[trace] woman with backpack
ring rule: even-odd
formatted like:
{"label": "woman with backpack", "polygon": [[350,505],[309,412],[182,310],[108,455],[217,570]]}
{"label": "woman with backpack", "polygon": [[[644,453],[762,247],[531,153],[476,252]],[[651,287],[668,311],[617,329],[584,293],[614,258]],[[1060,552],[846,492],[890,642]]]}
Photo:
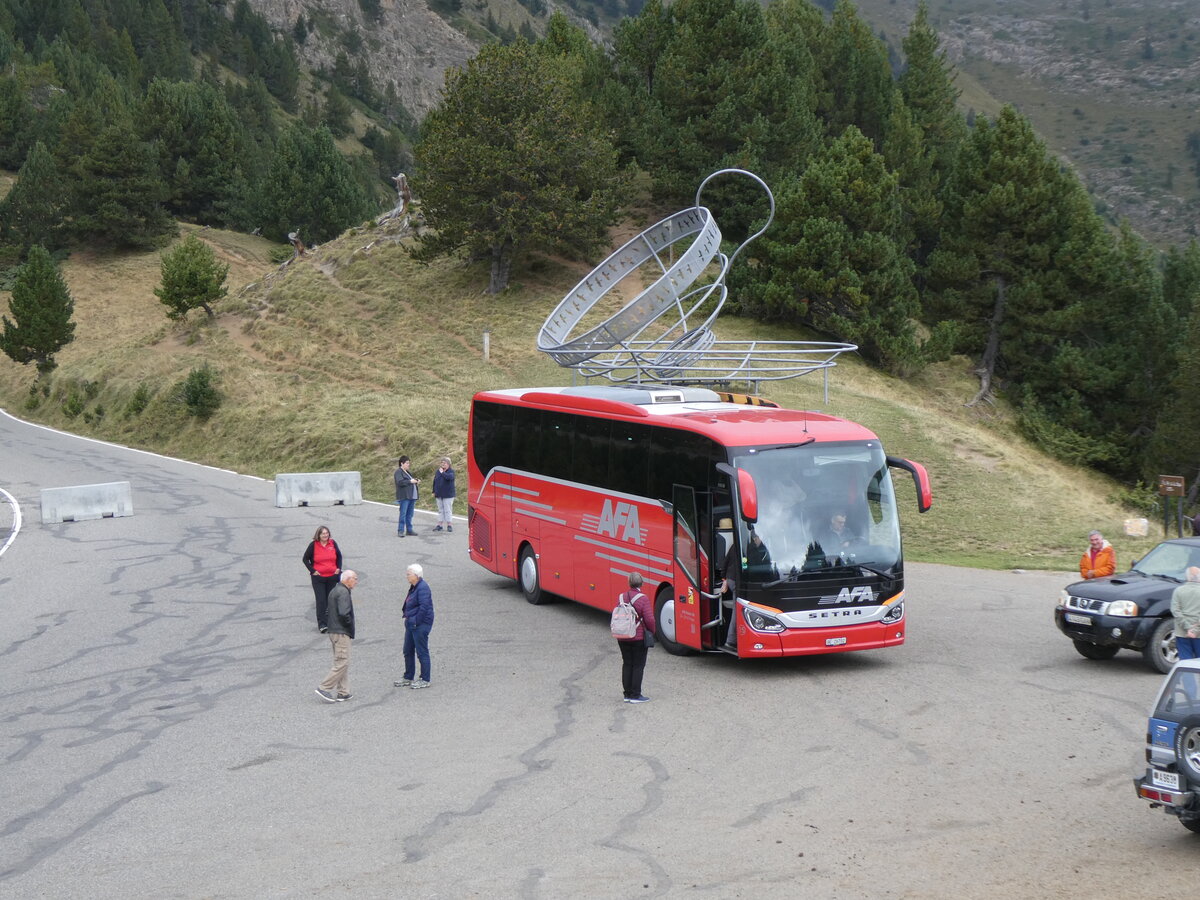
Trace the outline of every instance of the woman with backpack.
{"label": "woman with backpack", "polygon": [[[618,634],[617,638],[622,656],[622,679],[625,703],[645,703],[650,699],[641,693],[643,675],[649,646],[653,646],[652,638],[647,642],[648,636],[656,634],[656,626],[652,602],[640,591],[644,579],[635,571],[628,576],[629,590],[619,595],[617,610],[629,615],[624,609],[630,606],[635,625],[630,636]],[[615,623],[621,613],[614,611],[614,632],[618,631]]]}

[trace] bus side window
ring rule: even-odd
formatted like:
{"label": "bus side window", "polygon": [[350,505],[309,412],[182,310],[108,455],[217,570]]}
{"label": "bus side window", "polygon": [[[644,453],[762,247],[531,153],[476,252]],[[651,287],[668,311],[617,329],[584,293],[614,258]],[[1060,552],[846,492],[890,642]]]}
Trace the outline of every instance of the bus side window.
{"label": "bus side window", "polygon": [[540,472],[546,476],[570,481],[573,477],[572,466],[572,439],[574,428],[574,414],[545,411],[543,415],[539,439],[539,450]]}
{"label": "bus side window", "polygon": [[581,415],[577,420],[575,435],[573,477],[576,482],[604,489],[608,489],[609,445],[611,441],[611,422],[606,419]]}
{"label": "bus side window", "polygon": [[494,468],[510,466],[512,452],[512,422],[514,407],[507,405],[480,401],[475,404],[472,429],[473,451],[476,464],[485,476]]}
{"label": "bus side window", "polygon": [[542,410],[514,408],[513,436],[511,465],[514,469],[537,472],[542,466],[538,454],[540,435],[542,424]]}
{"label": "bus side window", "polygon": [[649,451],[648,440],[648,429],[641,425],[617,421],[612,423],[610,451],[609,482],[611,490],[638,496],[646,496],[648,489]]}

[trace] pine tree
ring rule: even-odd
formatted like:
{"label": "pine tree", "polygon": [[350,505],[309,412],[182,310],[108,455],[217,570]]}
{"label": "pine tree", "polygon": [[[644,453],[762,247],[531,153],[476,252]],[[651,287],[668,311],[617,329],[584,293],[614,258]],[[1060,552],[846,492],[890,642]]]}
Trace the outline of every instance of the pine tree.
{"label": "pine tree", "polygon": [[940,246],[930,258],[931,280],[941,293],[933,310],[935,318],[956,320],[963,325],[961,349],[979,358],[980,391],[972,403],[991,399],[997,377],[1010,364],[1009,355],[1025,358],[1045,351],[1037,330],[1029,331],[1027,320],[1072,300],[1053,291],[1055,284],[1048,276],[1055,250],[1066,238],[1064,227],[1068,212],[1062,207],[1067,183],[1028,122],[1010,107],[1005,107],[994,124],[981,116],[962,155],[951,194],[955,206],[949,211]]}
{"label": "pine tree", "polygon": [[55,160],[40,140],[32,148],[18,173],[17,182],[0,204],[0,225],[6,242],[19,246],[23,252],[36,244],[53,251],[65,245],[67,236],[64,221],[68,211],[68,197]]}
{"label": "pine tree", "polygon": [[1177,356],[1177,363],[1168,400],[1159,413],[1149,448],[1142,462],[1142,474],[1148,481],[1160,474],[1182,474],[1191,486],[1189,501],[1194,504],[1200,484],[1200,391],[1195,390],[1200,381],[1200,297],[1196,297]]}
{"label": "pine tree", "polygon": [[825,124],[827,134],[836,138],[851,123],[871,139],[877,148],[881,146],[896,90],[885,46],[858,15],[855,6],[848,0],[837,0],[829,25],[826,42],[820,47],[818,63],[823,71],[823,82],[828,89],[818,107],[818,114]]}
{"label": "pine tree", "polygon": [[323,242],[336,236],[350,226],[361,221],[370,214],[370,203],[363,188],[356,179],[349,163],[339,152],[329,131],[323,127],[312,129],[300,123],[293,123],[280,137],[263,184],[262,211],[264,233],[279,240],[292,231],[297,231],[307,243]]}
{"label": "pine tree", "polygon": [[351,116],[353,109],[349,101],[336,86],[331,85],[326,94],[321,120],[335,138],[345,137],[352,133]]}
{"label": "pine tree", "polygon": [[1175,309],[1181,320],[1186,320],[1200,295],[1200,244],[1194,238],[1183,249],[1173,246],[1168,249],[1163,261],[1163,293],[1166,300]]}
{"label": "pine tree", "polygon": [[167,309],[168,318],[183,319],[191,309],[202,308],[210,318],[215,314],[211,305],[226,295],[227,290],[224,284],[230,265],[218,263],[214,251],[193,234],[184,239],[178,246],[163,254],[161,261],[162,284],[153,291]]}
{"label": "pine tree", "polygon": [[837,141],[815,156],[802,176],[779,186],[776,225],[753,246],[758,264],[739,269],[731,277],[731,290],[738,304],[749,313],[804,324],[842,340],[860,344],[864,354],[897,374],[918,370],[929,358],[942,355],[949,346],[949,328],[943,328],[924,346],[914,330],[919,309],[912,281],[912,265],[899,242],[903,229],[899,182],[865,136],[851,125]]}
{"label": "pine tree", "polygon": [[136,126],[143,140],[152,144],[157,152],[159,173],[168,190],[167,207],[178,217],[202,224],[231,225],[235,220],[230,211],[238,202],[243,186],[243,169],[248,153],[248,137],[235,112],[218,89],[204,82],[168,82],[157,78],[149,87],[137,111]]}
{"label": "pine tree", "polygon": [[121,120],[103,128],[89,152],[76,163],[73,171],[76,177],[76,207],[78,211],[74,229],[81,238],[101,241],[115,246],[136,249],[150,249],[159,246],[176,233],[176,226],[164,207],[169,191],[158,170],[158,162],[151,146],[139,140],[129,120]]}
{"label": "pine tree", "polygon": [[614,217],[622,180],[616,168],[616,153],[588,105],[579,101],[580,67],[571,57],[554,57],[521,42],[508,46],[486,45],[464,69],[449,73],[439,105],[426,116],[422,140],[414,152],[421,177],[416,189],[427,221],[436,231],[423,240],[422,256],[429,257],[465,247],[473,256],[491,258],[490,294],[505,289],[514,260],[532,249],[583,252],[597,246]]}
{"label": "pine tree", "polygon": [[30,249],[27,262],[19,269],[12,291],[10,305],[13,321],[3,316],[0,347],[11,359],[20,364],[35,363],[40,376],[47,374],[56,367],[55,354],[73,340],[75,326],[72,321],[73,301],[66,284],[48,251],[38,245]]}
{"label": "pine tree", "polygon": [[967,136],[965,120],[955,107],[960,91],[954,85],[955,75],[942,50],[936,30],[929,24],[927,4],[922,0],[904,42],[905,68],[898,80],[898,87],[905,107],[921,134],[921,159],[902,158],[898,137],[888,136],[893,145],[884,152],[893,165],[906,167],[901,179],[905,187],[915,240],[913,254],[920,270],[919,279],[924,280],[923,270],[941,232],[943,206],[941,195],[954,170],[958,155]]}

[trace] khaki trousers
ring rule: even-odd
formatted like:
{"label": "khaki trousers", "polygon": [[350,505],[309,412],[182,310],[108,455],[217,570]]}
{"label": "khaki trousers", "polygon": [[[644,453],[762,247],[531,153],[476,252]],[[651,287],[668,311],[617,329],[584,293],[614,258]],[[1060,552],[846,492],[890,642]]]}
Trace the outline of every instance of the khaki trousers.
{"label": "khaki trousers", "polygon": [[333,650],[333,665],[329,673],[320,685],[320,689],[337,694],[350,694],[348,674],[351,640],[347,634],[333,633],[328,634]]}

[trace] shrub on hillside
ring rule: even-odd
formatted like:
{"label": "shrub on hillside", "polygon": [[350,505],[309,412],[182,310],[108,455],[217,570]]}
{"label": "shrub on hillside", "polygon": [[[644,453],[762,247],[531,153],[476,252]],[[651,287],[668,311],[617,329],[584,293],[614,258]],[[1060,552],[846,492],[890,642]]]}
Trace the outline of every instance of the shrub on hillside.
{"label": "shrub on hillside", "polygon": [[207,419],[220,407],[223,397],[215,385],[216,376],[206,363],[201,367],[192,369],[187,377],[180,385],[178,395],[181,402],[186,406],[188,413],[202,420]]}

